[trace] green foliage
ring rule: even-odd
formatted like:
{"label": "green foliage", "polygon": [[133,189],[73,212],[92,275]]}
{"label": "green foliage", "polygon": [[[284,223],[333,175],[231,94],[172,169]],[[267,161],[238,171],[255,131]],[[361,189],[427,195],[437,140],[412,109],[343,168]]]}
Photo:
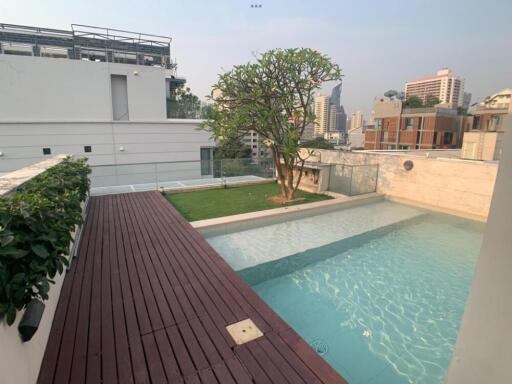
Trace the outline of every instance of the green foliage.
{"label": "green foliage", "polygon": [[440,100],[435,96],[431,95],[427,95],[424,103],[423,100],[417,96],[412,96],[406,99],[406,106],[409,108],[429,108],[434,106],[440,103]]}
{"label": "green foliage", "polygon": [[247,158],[251,157],[252,149],[251,147],[245,144],[238,138],[228,138],[223,140],[219,140],[218,145],[214,148],[213,153],[214,159],[232,159]]}
{"label": "green foliage", "polygon": [[300,155],[299,140],[306,126],[316,120],[313,110],[314,94],[321,86],[324,81],[341,80],[341,69],[330,58],[312,49],[301,48],[299,49],[277,49],[268,51],[258,56],[256,62],[236,66],[230,71],[220,76],[218,82],[213,86],[212,99],[214,103],[211,115],[202,127],[210,130],[216,138],[230,139],[241,136],[250,130],[257,132],[260,138],[269,144],[274,158],[283,196],[292,200],[300,178],[301,170],[296,184],[294,184],[293,168],[305,161]]}
{"label": "green foliage", "polygon": [[326,140],[322,137],[317,137],[313,139],[302,143],[301,142],[301,147],[305,148],[324,149],[334,149],[334,146],[327,140]]}
{"label": "green foliage", "polygon": [[201,103],[198,97],[190,92],[190,88],[179,88],[176,90],[176,94],[169,99],[167,99],[167,118],[173,118],[196,119],[200,117],[201,111]]}
{"label": "green foliage", "polygon": [[407,97],[406,103],[409,108],[419,108],[423,107],[423,103],[422,99],[417,96],[412,96],[408,98]]}
{"label": "green foliage", "polygon": [[432,107],[440,103],[440,101],[438,97],[431,95],[427,95],[425,101],[424,106],[427,107]]}
{"label": "green foliage", "polygon": [[16,311],[22,310],[33,298],[46,300],[53,279],[57,273],[61,273],[68,262],[69,245],[71,240],[71,233],[82,220],[80,203],[86,199],[90,183],[88,177],[90,170],[85,159],[75,160],[68,158],[59,164],[49,169],[23,185],[13,194],[0,199],[0,316],[10,325],[15,321]]}

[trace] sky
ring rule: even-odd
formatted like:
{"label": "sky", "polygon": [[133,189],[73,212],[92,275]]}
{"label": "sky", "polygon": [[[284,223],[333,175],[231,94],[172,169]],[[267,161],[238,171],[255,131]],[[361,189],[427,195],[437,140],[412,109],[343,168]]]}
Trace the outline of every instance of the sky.
{"label": "sky", "polygon": [[[228,70],[234,65],[254,60],[254,56],[271,48],[311,47],[327,55],[341,67],[343,75],[342,103],[348,114],[360,109],[367,117],[372,108],[374,98],[391,89],[403,90],[405,81],[433,74],[440,68],[448,67],[466,80],[465,90],[473,94],[472,102],[505,88],[512,87],[512,35],[510,31],[510,16],[512,12],[512,0],[477,1],[471,0],[377,0],[373,1],[357,0],[274,1],[212,0],[102,0],[0,0],[0,22],[66,29],[73,23],[109,27],[172,37],[171,56],[178,61],[178,75],[186,77],[191,91],[202,98],[209,93],[219,74]],[[324,84],[322,93],[329,94],[334,84]],[[262,4],[251,8],[251,4]]]}

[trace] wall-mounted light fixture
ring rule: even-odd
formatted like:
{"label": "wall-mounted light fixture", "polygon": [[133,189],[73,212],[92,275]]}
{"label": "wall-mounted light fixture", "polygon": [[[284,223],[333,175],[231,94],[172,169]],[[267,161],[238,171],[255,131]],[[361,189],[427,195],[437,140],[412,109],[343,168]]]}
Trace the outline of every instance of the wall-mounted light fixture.
{"label": "wall-mounted light fixture", "polygon": [[136,76],[140,75],[139,74],[139,73],[136,69],[134,72],[133,70],[133,75]]}
{"label": "wall-mounted light fixture", "polygon": [[45,306],[43,302],[37,299],[32,299],[27,305],[24,313],[20,322],[18,326],[18,330],[20,334],[22,341],[25,342],[29,341],[37,331],[41,321]]}
{"label": "wall-mounted light fixture", "polygon": [[125,150],[125,149],[122,145],[119,149],[119,151],[124,152]]}
{"label": "wall-mounted light fixture", "polygon": [[403,166],[406,171],[410,171],[414,166],[414,163],[410,160],[406,160],[403,164]]}
{"label": "wall-mounted light fixture", "polygon": [[4,154],[2,154],[4,153],[0,151],[0,157],[3,157]]}

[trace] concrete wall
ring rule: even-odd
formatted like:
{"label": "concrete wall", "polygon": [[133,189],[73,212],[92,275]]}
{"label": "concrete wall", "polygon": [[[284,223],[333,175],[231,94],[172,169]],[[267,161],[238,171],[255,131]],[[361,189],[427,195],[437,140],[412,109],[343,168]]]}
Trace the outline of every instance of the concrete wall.
{"label": "concrete wall", "polygon": [[[512,300],[510,295],[512,287],[510,276],[512,269],[512,238],[510,230],[510,220],[512,216],[512,206],[511,201],[512,189],[512,132],[510,129],[504,136],[504,149],[500,164],[489,218],[467,303],[451,364],[447,376],[447,384],[512,383],[511,355],[512,335],[510,328],[512,321]],[[512,116],[507,116],[508,124],[512,124]]]}
{"label": "concrete wall", "polygon": [[[432,158],[401,153],[355,152],[332,151],[326,150],[314,150],[321,153],[321,159],[322,163],[357,164],[379,164],[379,169],[377,185],[377,192],[385,194],[389,198],[442,211],[480,220],[485,220],[488,214],[497,171],[498,164],[454,159]],[[413,170],[408,171],[404,170],[403,163],[407,160],[412,160],[414,164]]]}
{"label": "concrete wall", "polygon": [[[50,123],[0,123],[0,172],[12,171],[47,158],[42,151],[43,147],[51,148],[51,156],[64,153],[79,156],[87,156],[91,165],[184,161],[200,161],[200,147],[211,147],[215,144],[210,138],[210,133],[198,130],[199,120],[168,120],[163,122],[86,122],[82,123],[72,122]],[[92,152],[84,153],[84,146],[91,146]]]}
{"label": "concrete wall", "polygon": [[105,121],[112,120],[111,75],[127,75],[129,114],[131,121],[152,120],[160,121],[166,118],[165,68],[135,65],[37,57],[0,54],[0,121]]}
{"label": "concrete wall", "polygon": [[463,142],[461,153],[461,157],[466,159],[483,160],[499,160],[501,153],[501,145],[503,132],[490,132],[477,131],[473,132],[465,132]]}

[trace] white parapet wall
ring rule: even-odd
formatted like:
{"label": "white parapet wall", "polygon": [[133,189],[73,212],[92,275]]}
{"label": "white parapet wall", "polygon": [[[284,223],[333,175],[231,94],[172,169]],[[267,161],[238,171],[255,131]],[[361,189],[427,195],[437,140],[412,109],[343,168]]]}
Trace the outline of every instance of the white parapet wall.
{"label": "white parapet wall", "polygon": [[[23,311],[18,312],[14,323],[10,327],[4,322],[0,322],[0,384],[34,384],[37,379],[57,306],[65,274],[65,272],[54,277],[55,284],[51,285],[48,300],[44,302],[45,308],[37,331],[29,342],[22,342],[18,330],[19,323],[23,315]],[[0,177],[0,198],[16,189],[20,185],[61,162],[67,156],[61,155],[5,175]],[[75,238],[76,231],[72,237]]]}
{"label": "white parapet wall", "polygon": [[[383,194],[389,199],[478,220],[485,221],[488,215],[498,167],[497,162],[488,162],[465,160],[453,158],[443,158],[441,153],[435,153],[436,157],[428,156],[423,152],[419,155],[414,152],[387,152],[365,151],[350,152],[314,149],[316,153],[320,153],[322,163],[359,165],[360,164],[379,164],[377,187],[377,192]],[[412,161],[414,167],[408,171],[404,168],[404,163],[408,160]]]}

